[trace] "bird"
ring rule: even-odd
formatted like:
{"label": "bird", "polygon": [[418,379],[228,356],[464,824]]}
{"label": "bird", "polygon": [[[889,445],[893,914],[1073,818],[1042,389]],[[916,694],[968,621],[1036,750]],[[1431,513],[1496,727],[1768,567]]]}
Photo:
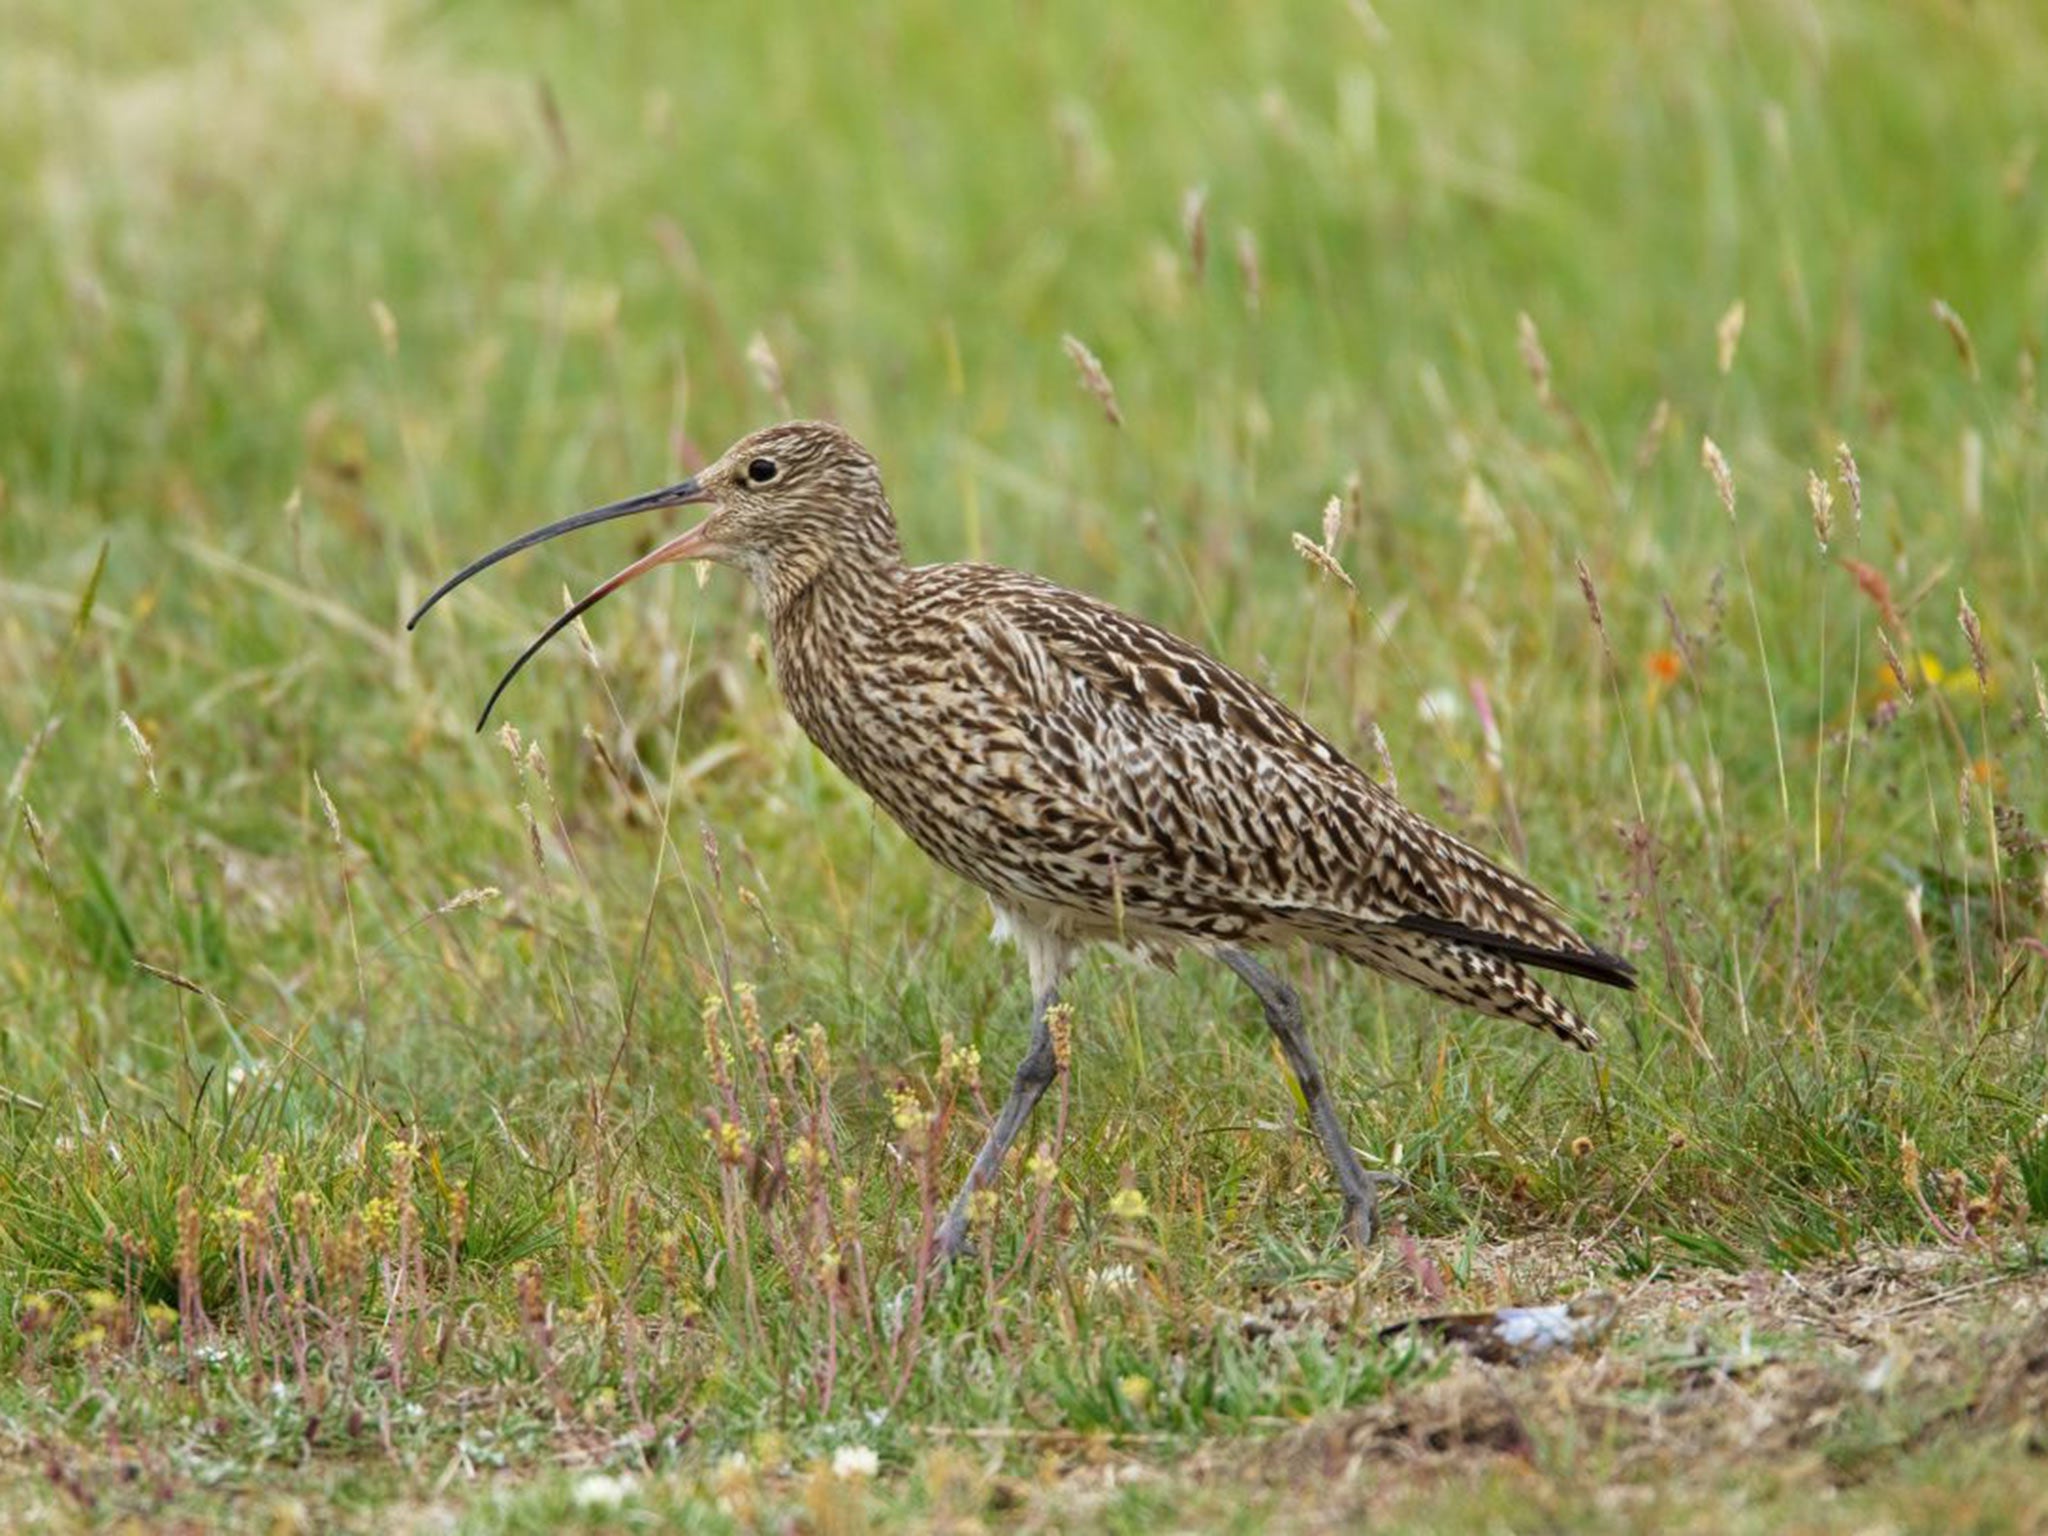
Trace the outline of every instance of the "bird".
{"label": "bird", "polygon": [[1007,1153],[1062,1066],[1052,1028],[1062,986],[1087,946],[1106,943],[1168,966],[1188,950],[1212,956],[1249,987],[1296,1082],[1344,1203],[1339,1235],[1364,1249],[1377,1232],[1380,1174],[1362,1167],[1309,1039],[1299,993],[1253,953],[1308,944],[1414,986],[1472,1012],[1532,1026],[1584,1052],[1598,1045],[1593,1027],[1533,974],[1545,970],[1628,990],[1637,982],[1631,962],[1583,938],[1545,892],[1408,807],[1286,704],[1194,644],[1117,607],[1028,573],[983,563],[908,564],[876,458],[836,423],[795,420],[751,432],[691,478],[547,524],[465,565],[421,603],[408,629],[454,589],[522,549],[605,521],[678,508],[701,508],[703,520],[644,554],[568,608],[511,664],[484,706],[479,732],[512,679],[553,636],[620,587],[665,563],[710,561],[745,573],[764,608],[775,675],[786,705],[810,740],[936,863],[987,894],[996,935],[1021,949],[1031,991],[1031,1036],[1008,1093],[932,1243],[940,1261],[966,1248],[971,1197],[997,1183]]}

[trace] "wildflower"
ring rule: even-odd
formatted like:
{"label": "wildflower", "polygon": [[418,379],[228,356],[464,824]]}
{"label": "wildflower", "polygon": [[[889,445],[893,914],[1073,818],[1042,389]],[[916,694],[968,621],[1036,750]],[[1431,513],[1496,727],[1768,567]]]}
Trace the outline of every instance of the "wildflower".
{"label": "wildflower", "polygon": [[1134,1290],[1138,1282],[1138,1272],[1132,1264],[1118,1263],[1102,1267],[1089,1269],[1084,1276],[1084,1290],[1089,1294],[1120,1294]]}
{"label": "wildflower", "polygon": [[1143,1193],[1134,1187],[1127,1185],[1118,1190],[1109,1203],[1109,1211],[1112,1217],[1121,1221],[1134,1222],[1145,1219],[1149,1214],[1149,1205]]}
{"label": "wildflower", "polygon": [[736,1166],[746,1161],[750,1151],[750,1143],[745,1127],[731,1121],[720,1121],[709,1130],[709,1137],[721,1163],[730,1166]]}
{"label": "wildflower", "polygon": [[1144,1375],[1132,1374],[1121,1377],[1117,1383],[1117,1390],[1134,1411],[1142,1412],[1150,1401],[1153,1391],[1152,1383]]}
{"label": "wildflower", "polygon": [[1455,687],[1445,686],[1425,691],[1417,701],[1418,716],[1426,721],[1447,724],[1458,718],[1465,710],[1464,698]]}
{"label": "wildflower", "polygon": [[1684,673],[1684,658],[1676,649],[1664,648],[1650,652],[1645,661],[1645,669],[1649,676],[1648,701],[1653,707],[1668,690],[1674,686]]}
{"label": "wildflower", "polygon": [[591,1473],[579,1478],[571,1490],[571,1502],[576,1508],[594,1510],[617,1510],[634,1491],[635,1483],[631,1477],[602,1473]]}
{"label": "wildflower", "polygon": [[941,1035],[938,1081],[942,1087],[952,1085],[971,1090],[978,1086],[981,1059],[978,1047],[957,1045],[950,1033]]}
{"label": "wildflower", "polygon": [[1576,1159],[1583,1159],[1591,1154],[1594,1149],[1594,1142],[1589,1136],[1581,1135],[1574,1138],[1570,1146],[1571,1155]]}
{"label": "wildflower", "polygon": [[833,1475],[844,1480],[863,1480],[875,1477],[880,1471],[879,1455],[869,1446],[841,1446],[834,1452],[831,1464]]}

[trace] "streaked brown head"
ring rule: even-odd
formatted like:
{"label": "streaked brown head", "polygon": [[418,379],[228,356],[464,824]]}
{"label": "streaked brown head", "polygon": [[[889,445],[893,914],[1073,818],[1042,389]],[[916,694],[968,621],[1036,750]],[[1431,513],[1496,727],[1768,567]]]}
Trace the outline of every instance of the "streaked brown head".
{"label": "streaked brown head", "polygon": [[739,440],[699,475],[675,485],[590,510],[541,527],[473,561],[437,588],[407,622],[410,630],[447,593],[508,556],[567,532],[633,514],[681,506],[709,508],[700,523],[630,564],[561,614],[512,664],[488,700],[476,727],[481,731],[499,697],[526,662],[566,626],[618,588],[663,563],[706,560],[738,567],[750,575],[772,614],[829,568],[846,567],[882,572],[901,564],[900,543],[875,461],[862,445],[841,427],[825,422],[790,422],[761,429]]}

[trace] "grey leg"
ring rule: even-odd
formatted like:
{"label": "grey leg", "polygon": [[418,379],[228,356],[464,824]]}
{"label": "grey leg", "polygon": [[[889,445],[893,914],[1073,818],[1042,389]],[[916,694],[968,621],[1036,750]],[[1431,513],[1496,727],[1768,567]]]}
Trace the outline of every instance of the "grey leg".
{"label": "grey leg", "polygon": [[1057,1078],[1058,1062],[1048,1022],[1048,1012],[1057,1002],[1057,990],[1049,987],[1035,999],[1032,1042],[1016,1073],[1012,1089],[984,1145],[977,1155],[965,1183],[938,1232],[934,1252],[941,1260],[953,1257],[966,1245],[969,1203],[974,1192],[994,1185],[1009,1149],[1044,1092]]}
{"label": "grey leg", "polygon": [[1396,1175],[1367,1172],[1360,1164],[1331,1099],[1305,1031],[1299,998],[1291,987],[1242,950],[1218,949],[1216,957],[1249,985],[1262,1004],[1268,1024],[1277,1039],[1304,1096],[1314,1126],[1324,1146],[1345,1202],[1342,1233],[1361,1248],[1369,1244],[1375,1228],[1378,1183],[1399,1181]]}

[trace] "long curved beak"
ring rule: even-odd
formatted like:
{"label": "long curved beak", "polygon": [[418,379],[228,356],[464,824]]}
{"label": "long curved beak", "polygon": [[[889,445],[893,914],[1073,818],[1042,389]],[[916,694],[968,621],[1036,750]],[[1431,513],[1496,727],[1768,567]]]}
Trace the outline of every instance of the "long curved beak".
{"label": "long curved beak", "polygon": [[[475,560],[446,580],[422,603],[406,624],[409,631],[449,592],[507,557],[557,536],[606,521],[655,510],[711,501],[712,493],[694,478],[665,488],[609,504],[550,523],[508,543]],[[705,557],[710,551],[703,523],[649,552],[605,581],[555,619],[511,665],[492,692],[478,720],[476,731],[483,731],[499,697],[523,667],[553,637],[615,590],[659,565]]]}

